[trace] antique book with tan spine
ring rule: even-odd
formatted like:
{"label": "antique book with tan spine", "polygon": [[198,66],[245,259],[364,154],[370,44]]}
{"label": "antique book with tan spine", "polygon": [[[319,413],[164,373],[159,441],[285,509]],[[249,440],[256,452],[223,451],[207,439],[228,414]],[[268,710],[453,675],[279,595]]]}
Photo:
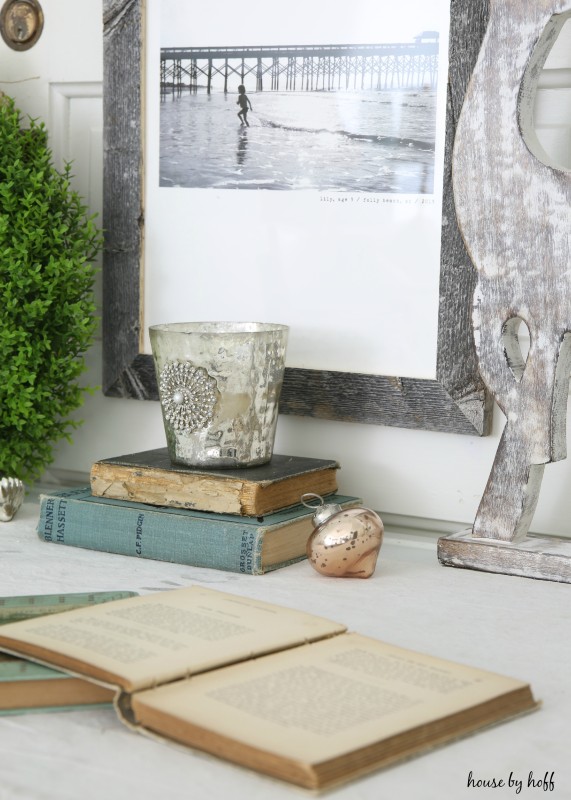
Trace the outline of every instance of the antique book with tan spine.
{"label": "antique book with tan spine", "polygon": [[254,467],[231,469],[199,469],[171,463],[166,447],[133,454],[99,460],[92,465],[90,477],[92,494],[96,496],[158,505],[249,516],[260,516],[298,504],[303,493],[314,493],[323,496],[337,492],[338,462],[333,460],[274,454],[269,464]]}
{"label": "antique book with tan spine", "polygon": [[40,710],[44,711],[67,710],[112,703],[114,695],[113,690],[30,661],[0,653],[0,716],[16,714]]}
{"label": "antique book with tan spine", "polygon": [[[0,653],[0,716],[39,711],[61,711],[113,703],[114,692],[110,689],[28,660]],[[117,599],[136,596],[136,592],[118,591],[69,593],[51,595],[36,595],[0,597],[0,625],[64,612],[71,609],[84,607]]]}
{"label": "antique book with tan spine", "polygon": [[136,730],[186,745],[309,789],[325,789],[539,707],[527,683],[347,632],[344,625],[303,612],[249,598],[195,586],[119,601],[39,619],[4,625],[0,630],[0,648],[117,689],[116,708],[123,721]]}

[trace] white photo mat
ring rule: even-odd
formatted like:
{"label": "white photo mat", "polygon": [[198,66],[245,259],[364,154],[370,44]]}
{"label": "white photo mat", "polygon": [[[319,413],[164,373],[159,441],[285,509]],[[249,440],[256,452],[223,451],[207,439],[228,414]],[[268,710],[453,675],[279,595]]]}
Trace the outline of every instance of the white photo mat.
{"label": "white photo mat", "polygon": [[[315,0],[308,16],[306,3],[294,3],[287,23],[277,27],[258,1],[249,3],[247,13],[233,2],[218,3],[216,14],[196,17],[186,5],[167,0],[147,0],[146,14],[144,315],[145,352],[151,353],[146,328],[155,323],[212,319],[272,321],[290,325],[287,367],[432,379],[436,376],[441,229],[449,12],[448,1],[400,6],[387,2],[357,0],[351,7],[351,24],[348,28],[345,4]],[[254,44],[359,43],[410,40],[424,30],[439,30],[439,54],[433,191],[429,193],[322,191],[311,189],[259,190],[160,186],[160,105],[174,100],[160,98],[160,46],[238,46]],[[247,90],[255,109],[263,103],[263,94]],[[233,113],[230,122],[239,137],[240,123]],[[248,131],[250,149],[255,143],[256,126]]]}

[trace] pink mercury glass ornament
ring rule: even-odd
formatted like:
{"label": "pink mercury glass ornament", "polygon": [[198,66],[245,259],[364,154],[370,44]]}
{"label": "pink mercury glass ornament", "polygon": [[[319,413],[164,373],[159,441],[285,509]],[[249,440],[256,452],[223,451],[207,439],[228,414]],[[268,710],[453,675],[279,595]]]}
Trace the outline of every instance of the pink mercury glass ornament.
{"label": "pink mercury glass ornament", "polygon": [[[307,547],[308,560],[316,571],[327,576],[337,577],[369,578],[374,572],[383,537],[384,526],[381,519],[373,510],[363,507],[342,508],[339,504],[325,504],[321,496],[308,492],[301,497],[301,502],[309,508],[316,509],[312,520],[315,528],[308,540]],[[317,499],[321,502],[317,508],[305,501],[310,498]]]}

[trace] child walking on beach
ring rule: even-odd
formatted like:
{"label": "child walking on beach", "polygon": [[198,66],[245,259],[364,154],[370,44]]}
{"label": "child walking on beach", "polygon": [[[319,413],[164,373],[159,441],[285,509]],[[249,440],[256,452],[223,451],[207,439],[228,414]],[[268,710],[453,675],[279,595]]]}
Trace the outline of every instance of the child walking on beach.
{"label": "child walking on beach", "polygon": [[239,85],[238,88],[239,96],[237,102],[240,106],[240,111],[237,113],[242,125],[245,124],[249,126],[247,119],[248,109],[253,110],[252,105],[246,93],[244,85]]}

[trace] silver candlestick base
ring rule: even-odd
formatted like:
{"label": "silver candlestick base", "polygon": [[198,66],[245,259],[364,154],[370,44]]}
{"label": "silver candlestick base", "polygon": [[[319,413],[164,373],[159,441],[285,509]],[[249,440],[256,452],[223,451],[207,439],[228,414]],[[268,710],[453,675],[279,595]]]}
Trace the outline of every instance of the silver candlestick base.
{"label": "silver candlestick base", "polygon": [[10,521],[14,516],[22,504],[24,497],[24,485],[22,481],[16,478],[8,477],[3,477],[0,481],[0,521],[5,522]]}

